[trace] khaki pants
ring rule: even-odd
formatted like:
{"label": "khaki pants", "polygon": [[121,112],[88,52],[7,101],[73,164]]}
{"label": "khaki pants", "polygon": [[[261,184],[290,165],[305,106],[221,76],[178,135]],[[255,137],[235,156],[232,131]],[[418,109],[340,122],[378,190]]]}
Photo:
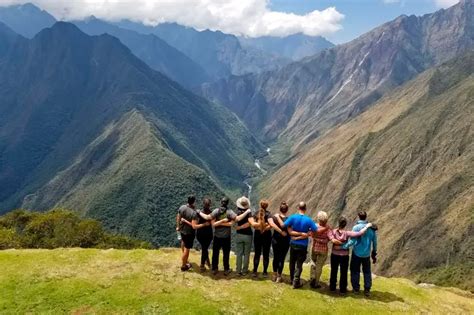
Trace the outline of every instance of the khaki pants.
{"label": "khaki pants", "polygon": [[319,283],[320,278],[322,273],[322,270],[327,258],[328,253],[321,253],[312,251],[311,256],[312,261],[311,268],[311,274],[310,276],[311,280],[315,280],[316,284]]}

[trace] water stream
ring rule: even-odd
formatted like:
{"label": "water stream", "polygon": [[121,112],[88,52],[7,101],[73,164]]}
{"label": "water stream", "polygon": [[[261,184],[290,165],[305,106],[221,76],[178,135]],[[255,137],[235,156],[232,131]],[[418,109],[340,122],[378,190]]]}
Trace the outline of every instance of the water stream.
{"label": "water stream", "polygon": [[[262,173],[256,176],[250,176],[244,180],[243,182],[247,188],[247,198],[251,199],[252,187],[252,186],[250,183],[251,180],[254,179],[258,178],[263,175],[266,175],[267,173],[268,172],[264,169],[262,167],[259,159],[255,159],[254,164],[257,169]],[[272,149],[268,148],[266,150],[267,155],[270,156],[270,152],[271,150]]]}

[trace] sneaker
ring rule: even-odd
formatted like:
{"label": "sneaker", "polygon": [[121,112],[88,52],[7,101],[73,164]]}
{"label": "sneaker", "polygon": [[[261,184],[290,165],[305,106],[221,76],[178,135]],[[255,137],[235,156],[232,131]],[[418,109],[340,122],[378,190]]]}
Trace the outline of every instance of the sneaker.
{"label": "sneaker", "polygon": [[243,276],[243,273],[242,272],[238,272],[238,276],[241,277]]}
{"label": "sneaker", "polygon": [[351,291],[355,294],[359,294],[360,293],[360,289],[354,289]]}
{"label": "sneaker", "polygon": [[218,273],[218,270],[212,270],[212,274],[215,275],[219,274]]}
{"label": "sneaker", "polygon": [[224,273],[225,276],[227,276],[231,274],[232,272],[232,271],[230,268],[229,270],[225,270]]}
{"label": "sneaker", "polygon": [[242,276],[247,276],[248,274],[248,272],[244,271],[243,273],[242,271]]}
{"label": "sneaker", "polygon": [[268,274],[265,270],[262,275],[265,277],[268,277]]}
{"label": "sneaker", "polygon": [[278,283],[282,283],[283,281],[282,277],[281,276],[277,276],[276,281]]}
{"label": "sneaker", "polygon": [[201,265],[200,268],[200,272],[205,272],[206,271],[206,267],[203,265]]}
{"label": "sneaker", "polygon": [[370,297],[371,293],[370,294],[370,290],[364,290],[364,294],[366,297]]}
{"label": "sneaker", "polygon": [[252,274],[252,277],[257,278],[258,276],[258,274],[255,270]]}
{"label": "sneaker", "polygon": [[181,266],[181,271],[183,271],[184,272],[189,270],[190,268],[191,267],[187,264],[183,266]]}

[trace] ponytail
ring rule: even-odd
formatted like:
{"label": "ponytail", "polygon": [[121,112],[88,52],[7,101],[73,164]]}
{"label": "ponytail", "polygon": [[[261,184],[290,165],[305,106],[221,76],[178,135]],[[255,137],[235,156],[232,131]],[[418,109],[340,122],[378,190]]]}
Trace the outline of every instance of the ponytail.
{"label": "ponytail", "polygon": [[260,210],[259,208],[258,218],[259,228],[262,233],[265,229],[265,212],[269,205],[269,202],[266,200],[261,200],[260,203]]}

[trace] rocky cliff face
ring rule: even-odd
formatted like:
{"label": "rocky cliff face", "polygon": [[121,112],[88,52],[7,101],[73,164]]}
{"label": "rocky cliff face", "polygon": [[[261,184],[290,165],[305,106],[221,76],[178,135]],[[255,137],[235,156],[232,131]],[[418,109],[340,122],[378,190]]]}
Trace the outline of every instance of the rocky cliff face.
{"label": "rocky cliff face", "polygon": [[282,141],[290,141],[295,148],[314,139],[331,127],[361,113],[384,94],[432,66],[449,59],[474,46],[474,13],[472,1],[463,1],[454,7],[421,17],[411,16],[402,16],[346,44],[324,51],[317,55],[289,65],[279,70],[256,75],[240,77],[232,77],[202,86],[202,95],[227,106],[238,114],[248,126],[264,140],[271,141],[278,138]]}

